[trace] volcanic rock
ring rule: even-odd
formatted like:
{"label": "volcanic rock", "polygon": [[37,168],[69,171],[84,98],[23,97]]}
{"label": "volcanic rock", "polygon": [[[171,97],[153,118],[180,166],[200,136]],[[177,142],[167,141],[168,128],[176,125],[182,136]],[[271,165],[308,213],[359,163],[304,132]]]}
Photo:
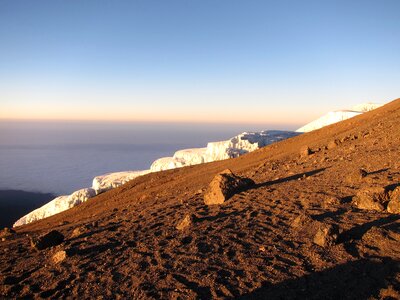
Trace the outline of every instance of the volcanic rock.
{"label": "volcanic rock", "polygon": [[64,240],[64,236],[60,232],[56,230],[53,230],[48,233],[41,236],[36,239],[31,239],[31,247],[37,250],[41,250],[61,244]]}
{"label": "volcanic rock", "polygon": [[72,231],[71,236],[71,238],[74,238],[79,236],[88,231],[88,230],[87,226],[80,226],[76,228]]}
{"label": "volcanic rock", "polygon": [[13,236],[15,233],[16,232],[12,229],[5,227],[4,229],[0,231],[0,238],[3,239],[7,239],[9,237]]}
{"label": "volcanic rock", "polygon": [[204,201],[206,205],[222,204],[236,193],[241,191],[244,189],[254,185],[254,181],[248,178],[239,177],[232,173],[232,170],[227,169],[215,176],[211,182],[204,196]]}
{"label": "volcanic rock", "polygon": [[191,215],[186,215],[183,219],[176,227],[176,229],[181,230],[183,230],[191,226],[194,220],[194,217]]}
{"label": "volcanic rock", "polygon": [[312,218],[306,213],[301,213],[301,214],[292,220],[291,225],[293,228],[297,228],[305,226],[305,225],[313,222]]}
{"label": "volcanic rock", "polygon": [[387,207],[387,211],[390,213],[400,214],[400,187],[398,187],[393,191],[392,191],[390,196],[390,200]]}
{"label": "volcanic rock", "polygon": [[66,251],[62,250],[57,252],[52,256],[52,258],[53,262],[57,264],[61,262],[66,259],[67,256]]}
{"label": "volcanic rock", "polygon": [[300,149],[300,154],[302,157],[306,157],[312,154],[312,152],[310,148],[307,146],[305,146]]}
{"label": "volcanic rock", "polygon": [[329,142],[327,146],[327,150],[328,148],[329,150],[337,147],[338,145],[337,141],[335,140],[333,140]]}
{"label": "volcanic rock", "polygon": [[352,204],[355,207],[361,209],[370,210],[383,211],[385,206],[384,206],[388,199],[388,195],[384,188],[380,187],[369,187],[361,189],[357,192],[356,196],[353,197]]}
{"label": "volcanic rock", "polygon": [[336,242],[338,235],[338,230],[337,226],[326,224],[321,223],[317,230],[317,231],[312,242],[322,247],[330,246]]}

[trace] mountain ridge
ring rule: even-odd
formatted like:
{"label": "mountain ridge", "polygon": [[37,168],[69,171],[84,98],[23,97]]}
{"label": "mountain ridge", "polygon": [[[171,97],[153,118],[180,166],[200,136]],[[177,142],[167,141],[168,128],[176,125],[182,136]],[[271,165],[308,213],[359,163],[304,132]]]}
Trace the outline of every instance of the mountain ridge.
{"label": "mountain ridge", "polygon": [[[400,184],[400,98],[382,107],[350,119],[270,145],[237,158],[147,174],[114,189],[97,196],[96,201],[89,201],[57,215],[17,228],[15,234],[0,245],[0,295],[7,297],[72,297],[91,298],[102,295],[105,299],[133,297],[141,299],[252,298],[285,299],[335,299],[396,298],[400,297],[399,243],[400,216],[385,211],[361,210],[354,206],[352,199],[362,188],[379,187],[391,191]],[[214,176],[228,168],[235,174],[253,179],[256,185],[234,195],[221,205],[209,206],[204,204],[204,193]],[[32,250],[29,239],[55,229],[65,236],[65,241],[55,247],[39,251]],[[184,231],[175,228],[187,216],[192,216],[192,224]],[[51,258],[61,251],[65,251],[65,258],[56,264]],[[320,243],[321,236],[333,242]]]}

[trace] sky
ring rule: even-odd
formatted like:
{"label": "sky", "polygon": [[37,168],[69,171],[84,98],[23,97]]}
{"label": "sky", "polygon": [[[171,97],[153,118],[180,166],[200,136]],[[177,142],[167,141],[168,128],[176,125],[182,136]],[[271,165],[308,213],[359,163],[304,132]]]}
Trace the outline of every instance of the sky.
{"label": "sky", "polygon": [[64,1],[57,0],[41,1],[0,0],[0,119],[59,120],[89,120],[169,122],[194,122],[304,124],[331,110],[344,109],[363,102],[387,102],[399,97],[400,79],[400,0],[294,1],[176,0],[106,1],[98,0]]}

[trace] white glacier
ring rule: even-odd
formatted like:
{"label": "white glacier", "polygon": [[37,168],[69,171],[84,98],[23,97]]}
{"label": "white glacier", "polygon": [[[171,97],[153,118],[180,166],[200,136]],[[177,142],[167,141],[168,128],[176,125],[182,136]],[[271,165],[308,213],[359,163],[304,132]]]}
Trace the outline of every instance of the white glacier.
{"label": "white glacier", "polygon": [[13,227],[15,227],[30,223],[53,215],[71,208],[84,202],[96,195],[94,189],[90,188],[85,188],[75,192],[70,195],[66,195],[60,196],[56,198],[39,208],[29,213],[18,220],[14,223]]}
{"label": "white glacier", "polygon": [[213,142],[209,142],[206,148],[198,148],[179,150],[171,157],[163,157],[153,162],[150,169],[153,172],[171,169],[215,161],[237,157],[246,153],[251,152],[272,143],[298,135],[299,133],[290,131],[266,130],[267,131],[255,132],[245,132],[225,141]]}
{"label": "white glacier", "polygon": [[158,159],[153,162],[149,170],[116,172],[97,176],[93,179],[92,187],[77,191],[68,196],[62,196],[58,197],[41,207],[31,212],[18,220],[14,225],[14,227],[22,225],[54,215],[88,200],[96,195],[117,187],[140,176],[153,172],[177,168],[236,157],[260,148],[272,143],[298,135],[299,133],[289,131],[267,130],[259,132],[245,132],[225,141],[215,142],[209,142],[205,148],[196,148],[179,150],[174,153],[173,157],[166,157]]}
{"label": "white glacier", "polygon": [[109,173],[103,175],[97,176],[93,179],[92,187],[96,192],[97,195],[111,189],[118,187],[140,176],[150,173],[150,170],[142,170],[140,171],[125,171],[121,172]]}
{"label": "white glacier", "polygon": [[296,130],[296,132],[309,132],[329,125],[351,118],[382,106],[382,104],[372,103],[363,103],[352,107],[351,110],[341,110],[329,112],[321,117],[307,124]]}

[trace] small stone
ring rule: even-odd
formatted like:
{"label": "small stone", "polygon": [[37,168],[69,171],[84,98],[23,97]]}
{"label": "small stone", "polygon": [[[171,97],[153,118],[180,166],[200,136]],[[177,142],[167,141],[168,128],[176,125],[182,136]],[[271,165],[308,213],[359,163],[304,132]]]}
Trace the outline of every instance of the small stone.
{"label": "small stone", "polygon": [[76,228],[75,228],[71,234],[71,238],[74,238],[79,236],[86,232],[87,230],[86,226],[81,226]]}
{"label": "small stone", "polygon": [[338,230],[337,226],[326,224],[321,223],[321,224],[318,228],[313,240],[313,243],[322,247],[330,246],[334,244],[336,241],[338,237]]}
{"label": "small stone", "polygon": [[4,242],[8,237],[10,237],[16,234],[16,233],[13,229],[6,227],[4,229],[0,231],[0,236]]}
{"label": "small stone", "polygon": [[31,247],[37,250],[41,250],[61,244],[64,240],[64,236],[60,232],[56,230],[53,230],[48,233],[42,235],[36,239],[31,239]]}
{"label": "small stone", "polygon": [[194,220],[194,217],[191,215],[186,215],[182,221],[176,226],[176,229],[181,230],[185,230],[185,229],[190,227],[192,224]]}
{"label": "small stone", "polygon": [[313,222],[312,218],[307,213],[303,213],[301,214],[292,220],[291,225],[294,228],[303,227],[303,226],[312,222]]}
{"label": "small stone", "polygon": [[327,150],[328,148],[329,150],[337,147],[338,145],[337,141],[335,140],[333,140],[329,142],[327,146]]}
{"label": "small stone", "polygon": [[300,154],[303,158],[304,157],[311,155],[312,153],[311,149],[307,146],[305,146],[301,148],[300,150]]}
{"label": "small stone", "polygon": [[339,197],[333,196],[327,196],[329,197],[325,198],[322,204],[322,207],[326,209],[333,208],[331,207],[337,206],[341,204],[341,199]]}
{"label": "small stone", "polygon": [[61,262],[66,259],[67,255],[66,251],[62,250],[57,252],[52,256],[52,258],[53,262],[57,264]]}
{"label": "small stone", "polygon": [[359,169],[358,172],[359,176],[361,179],[367,176],[368,174],[368,172],[367,171],[363,169]]}

